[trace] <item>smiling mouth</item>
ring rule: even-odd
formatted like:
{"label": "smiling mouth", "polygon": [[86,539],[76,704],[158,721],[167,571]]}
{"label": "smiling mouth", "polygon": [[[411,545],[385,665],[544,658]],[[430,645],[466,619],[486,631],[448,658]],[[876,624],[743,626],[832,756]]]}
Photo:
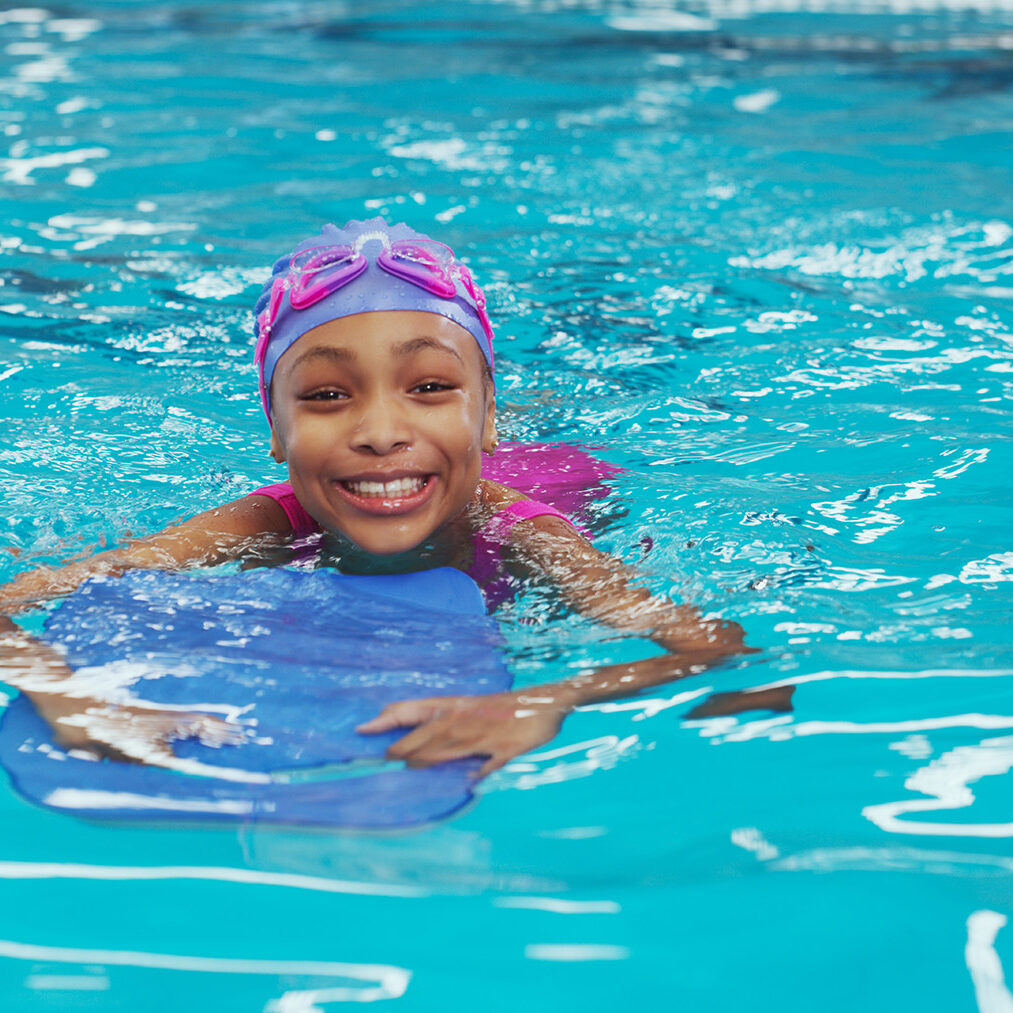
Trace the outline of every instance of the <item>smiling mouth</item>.
{"label": "smiling mouth", "polygon": [[399,478],[388,481],[363,480],[359,481],[352,480],[339,482],[340,486],[357,498],[364,499],[399,500],[414,497],[424,490],[430,480],[431,476],[413,476]]}

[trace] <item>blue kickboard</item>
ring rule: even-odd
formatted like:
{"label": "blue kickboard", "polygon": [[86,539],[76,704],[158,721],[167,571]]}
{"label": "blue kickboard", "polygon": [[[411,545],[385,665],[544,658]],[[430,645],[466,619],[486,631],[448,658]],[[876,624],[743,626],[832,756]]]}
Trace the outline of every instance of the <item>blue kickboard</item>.
{"label": "blue kickboard", "polygon": [[73,669],[98,669],[97,678],[118,678],[137,699],[220,714],[231,708],[250,729],[247,741],[213,748],[190,738],[172,743],[177,755],[221,770],[196,774],[70,755],[55,744],[50,729],[23,695],[12,701],[0,723],[0,760],[21,795],[48,808],[97,819],[249,822],[374,829],[416,826],[445,817],[469,802],[480,757],[416,769],[384,763],[385,750],[409,730],[362,736],[354,728],[397,700],[434,696],[487,694],[509,689],[511,678],[501,655],[501,640],[474,581],[458,570],[443,568],[389,576],[348,576],[329,570],[264,569],[230,575],[188,575],[135,570],[117,579],[96,579],[81,586],[49,617],[43,639],[62,646]]}

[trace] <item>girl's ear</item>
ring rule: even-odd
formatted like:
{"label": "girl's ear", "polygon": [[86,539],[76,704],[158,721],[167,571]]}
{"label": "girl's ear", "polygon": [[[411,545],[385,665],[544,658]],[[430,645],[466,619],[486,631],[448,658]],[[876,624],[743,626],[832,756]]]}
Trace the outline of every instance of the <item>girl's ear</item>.
{"label": "girl's ear", "polygon": [[270,455],[275,462],[280,464],[285,463],[286,459],[285,451],[277,434],[277,429],[272,430],[270,445]]}
{"label": "girl's ear", "polygon": [[498,444],[498,436],[496,428],[495,415],[495,398],[491,397],[488,402],[482,437],[482,451],[487,454],[493,454]]}

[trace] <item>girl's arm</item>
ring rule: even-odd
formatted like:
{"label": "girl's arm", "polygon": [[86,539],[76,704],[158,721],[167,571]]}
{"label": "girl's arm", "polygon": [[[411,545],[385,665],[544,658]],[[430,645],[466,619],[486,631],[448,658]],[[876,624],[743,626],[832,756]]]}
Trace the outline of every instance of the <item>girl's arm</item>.
{"label": "girl's arm", "polygon": [[9,583],[0,587],[0,613],[15,613],[68,594],[90,577],[105,575],[115,576],[133,568],[178,570],[197,566],[214,565],[240,556],[249,549],[263,544],[266,537],[290,535],[292,527],[282,508],[274,501],[264,496],[247,496],[197,515],[154,534],[129,541],[125,545],[57,567],[43,567],[21,574]]}
{"label": "girl's arm", "polygon": [[388,756],[419,767],[469,755],[488,756],[479,777],[500,767],[515,756],[552,740],[566,715],[576,707],[625,696],[699,672],[731,655],[749,652],[738,624],[704,619],[694,607],[670,603],[637,585],[634,572],[612,557],[595,549],[566,522],[550,515],[516,523],[510,533],[518,560],[534,573],[546,576],[578,612],[623,632],[650,639],[667,651],[660,657],[594,669],[567,680],[500,694],[471,697],[439,697],[395,703],[358,730],[369,733],[400,727],[418,726],[388,749]]}

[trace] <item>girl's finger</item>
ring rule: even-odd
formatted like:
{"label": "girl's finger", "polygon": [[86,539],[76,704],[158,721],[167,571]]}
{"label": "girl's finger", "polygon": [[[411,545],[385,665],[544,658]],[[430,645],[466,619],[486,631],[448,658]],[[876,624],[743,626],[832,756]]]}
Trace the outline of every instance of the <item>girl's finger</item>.
{"label": "girl's finger", "polygon": [[405,762],[409,767],[416,768],[426,767],[446,762],[472,757],[479,755],[475,749],[467,746],[456,746],[452,747],[435,748],[431,750],[420,750],[405,758]]}
{"label": "girl's finger", "polygon": [[478,730],[471,730],[464,735],[460,729],[432,724],[422,726],[393,745],[388,751],[387,757],[404,760],[410,767],[421,767],[468,757],[487,756],[496,752],[490,748],[487,737]]}
{"label": "girl's finger", "polygon": [[170,747],[162,739],[152,740],[139,739],[135,741],[113,743],[108,740],[101,742],[102,755],[119,762],[136,763],[158,766],[172,766],[176,758]]}
{"label": "girl's finger", "polygon": [[513,757],[509,754],[492,754],[474,776],[476,780],[483,778],[494,771],[503,767]]}
{"label": "girl's finger", "polygon": [[407,701],[390,705],[384,708],[378,716],[356,727],[357,732],[368,734],[387,731],[401,727],[412,727],[430,719],[433,715],[433,706],[422,701]]}
{"label": "girl's finger", "polygon": [[197,738],[202,744],[210,746],[235,745],[240,744],[245,741],[245,734],[241,727],[230,722],[209,716],[204,716],[184,726],[183,733],[177,737],[188,737]]}
{"label": "girl's finger", "polygon": [[435,737],[439,736],[439,730],[434,728],[431,724],[423,724],[396,741],[386,751],[386,758],[396,760],[407,760],[410,755],[421,749]]}

